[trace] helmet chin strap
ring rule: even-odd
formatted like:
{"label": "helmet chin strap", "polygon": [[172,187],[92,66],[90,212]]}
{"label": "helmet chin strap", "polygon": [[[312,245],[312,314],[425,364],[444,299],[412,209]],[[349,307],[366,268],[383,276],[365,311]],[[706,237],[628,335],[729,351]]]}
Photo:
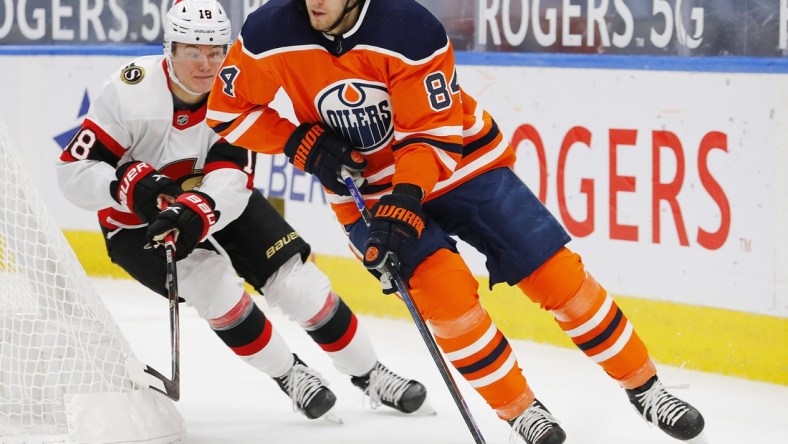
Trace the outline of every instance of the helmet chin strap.
{"label": "helmet chin strap", "polygon": [[364,2],[361,0],[357,0],[353,5],[349,5],[351,0],[346,0],[342,15],[338,18],[336,22],[331,25],[327,30],[321,31],[327,34],[331,35],[331,31],[332,31],[338,27],[349,13]]}
{"label": "helmet chin strap", "polygon": [[168,69],[169,79],[185,92],[193,96],[201,96],[205,93],[198,93],[191,90],[184,85],[177,77],[175,73],[172,65],[171,56],[167,56],[166,59]]}

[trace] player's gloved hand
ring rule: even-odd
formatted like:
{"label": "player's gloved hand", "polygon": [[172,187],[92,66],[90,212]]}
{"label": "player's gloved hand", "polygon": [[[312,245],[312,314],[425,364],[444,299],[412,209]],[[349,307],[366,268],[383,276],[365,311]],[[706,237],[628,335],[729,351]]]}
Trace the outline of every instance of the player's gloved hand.
{"label": "player's gloved hand", "polygon": [[384,293],[389,294],[397,291],[391,284],[386,264],[390,262],[394,264],[404,283],[408,281],[409,277],[401,274],[406,269],[412,270],[414,265],[415,244],[420,237],[425,225],[426,218],[421,203],[422,190],[417,186],[406,184],[396,185],[392,194],[384,196],[371,208],[372,219],[368,231],[368,236],[363,260],[364,266],[372,271],[376,276],[380,275]]}
{"label": "player's gloved hand", "polygon": [[162,243],[167,234],[174,231],[175,243],[178,259],[182,259],[189,255],[200,242],[207,237],[209,230],[218,220],[221,212],[215,211],[215,204],[212,198],[206,194],[198,191],[190,191],[178,196],[173,203],[167,206],[149,225],[147,231],[147,237],[151,245],[158,245]]}
{"label": "player's gloved hand", "polygon": [[354,177],[357,187],[361,187],[366,181],[361,175],[367,165],[366,159],[342,137],[334,132],[322,123],[309,124],[305,123],[297,127],[286,142],[283,153],[288,157],[289,162],[299,169],[317,176],[323,186],[338,195],[350,195],[340,176],[340,170],[345,167]]}
{"label": "player's gloved hand", "polygon": [[112,196],[116,201],[132,210],[139,218],[146,222],[153,220],[159,212],[157,200],[160,195],[175,197],[183,193],[182,188],[176,183],[145,162],[137,161],[129,161],[117,167],[116,172],[117,180],[110,182],[110,191]]}

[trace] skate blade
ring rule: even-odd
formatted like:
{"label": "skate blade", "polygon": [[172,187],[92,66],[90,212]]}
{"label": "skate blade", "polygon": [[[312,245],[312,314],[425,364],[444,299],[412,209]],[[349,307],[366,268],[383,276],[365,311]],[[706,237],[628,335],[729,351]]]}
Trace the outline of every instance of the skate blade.
{"label": "skate blade", "polygon": [[700,434],[694,438],[691,439],[686,441],[685,442],[689,444],[709,444],[708,440],[703,432],[700,433],[702,434]]}
{"label": "skate blade", "polygon": [[328,422],[340,425],[344,423],[343,422],[340,416],[339,416],[334,412],[334,408],[332,408],[323,415],[320,418]]}
{"label": "skate blade", "polygon": [[431,403],[427,399],[418,409],[410,414],[412,416],[433,416],[437,415],[437,412]]}

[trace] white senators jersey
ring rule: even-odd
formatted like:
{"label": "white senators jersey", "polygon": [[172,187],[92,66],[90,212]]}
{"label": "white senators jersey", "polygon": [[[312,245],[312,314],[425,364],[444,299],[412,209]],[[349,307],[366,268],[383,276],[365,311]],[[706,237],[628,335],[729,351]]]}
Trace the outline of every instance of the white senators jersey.
{"label": "white senators jersey", "polygon": [[65,197],[81,208],[98,211],[101,225],[109,231],[121,228],[139,227],[145,224],[130,209],[118,203],[110,193],[110,182],[116,180],[115,171],[116,167],[129,161],[145,161],[187,190],[198,187],[213,198],[222,216],[212,232],[219,230],[240,215],[247,203],[252,189],[255,156],[251,152],[227,143],[204,123],[207,98],[194,105],[183,104],[172,95],[164,56],[145,56],[135,60],[110,76],[105,82],[99,95],[94,100],[80,129],[63,152],[57,164],[58,180]]}

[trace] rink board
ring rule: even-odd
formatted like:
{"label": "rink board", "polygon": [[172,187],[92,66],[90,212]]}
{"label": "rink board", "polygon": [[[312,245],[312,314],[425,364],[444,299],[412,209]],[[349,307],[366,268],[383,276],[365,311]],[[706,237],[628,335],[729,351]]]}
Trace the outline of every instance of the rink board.
{"label": "rink board", "polygon": [[[621,302],[656,358],[662,362],[788,384],[788,242],[788,176],[777,173],[788,168],[788,152],[782,145],[788,138],[788,75],[778,65],[716,58],[707,64],[696,60],[682,65],[680,59],[585,58],[458,54],[460,83],[492,113],[505,136],[514,142],[519,156],[515,170],[574,236],[571,247],[581,253],[589,269]],[[57,48],[36,54],[0,52],[4,69],[0,74],[0,84],[15,86],[4,91],[0,114],[58,225],[68,232],[89,273],[107,276],[116,272],[105,258],[94,214],[71,206],[58,192],[52,164],[81,121],[107,75],[135,55],[118,46],[118,53],[62,53]],[[259,157],[255,186],[267,195],[284,199],[288,221],[311,243],[317,259],[344,297],[360,312],[404,316],[406,311],[390,297],[378,297],[377,286],[354,261],[319,187],[280,157]],[[504,331],[513,336],[569,345],[552,321],[515,291],[498,286],[491,295],[486,291],[484,259],[466,248],[462,253],[481,282],[484,301]],[[281,98],[274,104],[287,117],[287,102]],[[51,82],[52,73],[59,73],[58,82]]]}
{"label": "rink board", "polygon": [[[653,357],[658,363],[781,384],[788,385],[788,350],[785,346],[785,333],[788,329],[788,319],[713,308],[615,295],[617,301],[635,326],[638,333],[646,342]],[[480,277],[480,294],[483,304],[503,332],[512,338],[570,347],[574,346],[549,315],[532,303],[517,289],[499,285],[493,293],[488,290],[486,278]],[[393,296],[382,295],[379,285],[355,259],[321,255],[314,255],[313,260],[331,279],[333,287],[356,312],[380,317],[409,318],[409,314],[403,303]],[[128,274],[106,258],[104,243],[99,233],[69,230],[66,235],[89,275],[129,279]]]}

